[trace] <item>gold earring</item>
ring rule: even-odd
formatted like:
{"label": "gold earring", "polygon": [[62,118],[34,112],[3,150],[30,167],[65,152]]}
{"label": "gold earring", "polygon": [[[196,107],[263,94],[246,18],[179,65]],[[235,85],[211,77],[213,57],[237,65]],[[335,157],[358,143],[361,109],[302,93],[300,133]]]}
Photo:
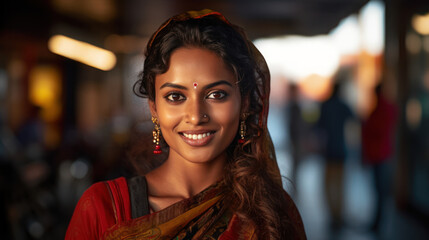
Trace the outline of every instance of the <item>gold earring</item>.
{"label": "gold earring", "polygon": [[155,143],[155,150],[152,152],[155,154],[161,154],[162,152],[161,148],[159,144],[159,138],[161,133],[159,123],[157,118],[155,117],[151,117],[153,124],[154,122],[153,139],[153,143]]}
{"label": "gold earring", "polygon": [[246,124],[245,122],[247,118],[250,115],[247,113],[243,113],[241,114],[240,131],[240,140],[239,138],[238,143],[243,144],[245,141],[246,131],[247,129]]}
{"label": "gold earring", "polygon": [[239,138],[238,143],[243,144],[245,142],[246,128],[245,120],[242,120],[240,124],[240,140]]}

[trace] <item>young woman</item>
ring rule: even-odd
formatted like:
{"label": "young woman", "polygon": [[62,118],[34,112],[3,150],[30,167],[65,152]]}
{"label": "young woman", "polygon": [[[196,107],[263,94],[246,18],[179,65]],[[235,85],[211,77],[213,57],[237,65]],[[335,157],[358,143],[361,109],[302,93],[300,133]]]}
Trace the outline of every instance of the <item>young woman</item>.
{"label": "young woman", "polygon": [[292,200],[284,190],[273,147],[267,128],[268,103],[270,82],[268,69],[262,56],[247,38],[242,30],[228,21],[220,13],[209,10],[198,11],[189,12],[170,18],[154,33],[148,44],[142,77],[137,84],[139,93],[148,98],[154,126],[154,154],[161,153],[160,141],[165,143],[168,153],[167,159],[158,167],[147,174],[129,179],[122,178],[95,184],[84,193],[77,206],[66,235],[66,239],[306,239],[301,218]]}

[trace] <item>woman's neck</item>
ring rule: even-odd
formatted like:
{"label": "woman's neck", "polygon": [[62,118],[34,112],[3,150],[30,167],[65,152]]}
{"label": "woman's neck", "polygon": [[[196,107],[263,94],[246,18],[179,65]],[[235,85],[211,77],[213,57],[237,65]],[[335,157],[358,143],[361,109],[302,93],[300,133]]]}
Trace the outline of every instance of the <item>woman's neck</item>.
{"label": "woman's neck", "polygon": [[181,156],[170,155],[166,161],[158,168],[154,170],[147,175],[150,193],[151,193],[157,196],[168,196],[185,199],[194,196],[209,186],[220,180],[223,176],[226,162],[226,154],[225,154],[211,161],[202,163],[195,163],[187,161],[181,158]]}

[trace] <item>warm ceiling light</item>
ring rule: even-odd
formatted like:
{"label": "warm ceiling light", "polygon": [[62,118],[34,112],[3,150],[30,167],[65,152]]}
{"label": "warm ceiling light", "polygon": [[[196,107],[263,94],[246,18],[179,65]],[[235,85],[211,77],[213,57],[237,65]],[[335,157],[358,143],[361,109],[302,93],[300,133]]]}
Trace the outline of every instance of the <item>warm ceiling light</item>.
{"label": "warm ceiling light", "polygon": [[80,62],[90,66],[96,68],[106,71],[111,70],[115,66],[116,62],[116,58],[114,54],[109,51],[84,42],[80,41],[61,35],[56,35],[51,37],[48,43],[48,46],[51,51],[57,54]]}
{"label": "warm ceiling light", "polygon": [[37,106],[46,107],[58,100],[61,87],[59,86],[61,79],[60,74],[57,69],[51,66],[45,65],[43,66],[37,66],[32,69],[29,75],[29,98],[32,103]]}
{"label": "warm ceiling light", "polygon": [[302,92],[304,96],[308,97],[310,99],[317,101],[324,101],[328,99],[331,95],[332,93],[332,79],[330,78],[315,74],[313,74],[303,79],[298,83],[301,91]]}
{"label": "warm ceiling light", "polygon": [[327,35],[322,35],[320,36],[307,37],[301,36],[289,36],[267,39],[260,39],[255,41],[255,45],[261,52],[263,54],[272,73],[285,76],[289,78],[293,81],[298,81],[313,74],[326,77],[332,76],[337,70],[339,65],[340,57],[338,49],[335,46],[333,41]]}
{"label": "warm ceiling light", "polygon": [[412,25],[416,32],[417,32],[422,35],[429,35],[429,13],[425,15],[414,15],[412,19]]}

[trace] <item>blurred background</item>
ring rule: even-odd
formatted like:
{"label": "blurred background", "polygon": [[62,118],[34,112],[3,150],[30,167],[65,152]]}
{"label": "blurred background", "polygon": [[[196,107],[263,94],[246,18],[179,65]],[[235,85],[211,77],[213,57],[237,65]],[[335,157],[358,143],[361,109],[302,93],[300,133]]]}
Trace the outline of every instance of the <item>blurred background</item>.
{"label": "blurred background", "polygon": [[267,60],[272,76],[272,88],[269,124],[286,190],[292,195],[302,215],[308,239],[428,239],[429,232],[429,1],[420,0],[348,0],[249,0],[209,0],[205,1],[189,0],[17,0],[0,2],[0,227],[3,239],[63,239],[67,225],[77,201],[85,189],[93,182],[137,174],[136,166],[146,165],[153,155],[140,146],[151,146],[152,126],[146,100],[133,95],[133,85],[143,67],[145,43],[161,23],[171,16],[184,11],[208,8],[220,11],[232,22],[243,27]]}

